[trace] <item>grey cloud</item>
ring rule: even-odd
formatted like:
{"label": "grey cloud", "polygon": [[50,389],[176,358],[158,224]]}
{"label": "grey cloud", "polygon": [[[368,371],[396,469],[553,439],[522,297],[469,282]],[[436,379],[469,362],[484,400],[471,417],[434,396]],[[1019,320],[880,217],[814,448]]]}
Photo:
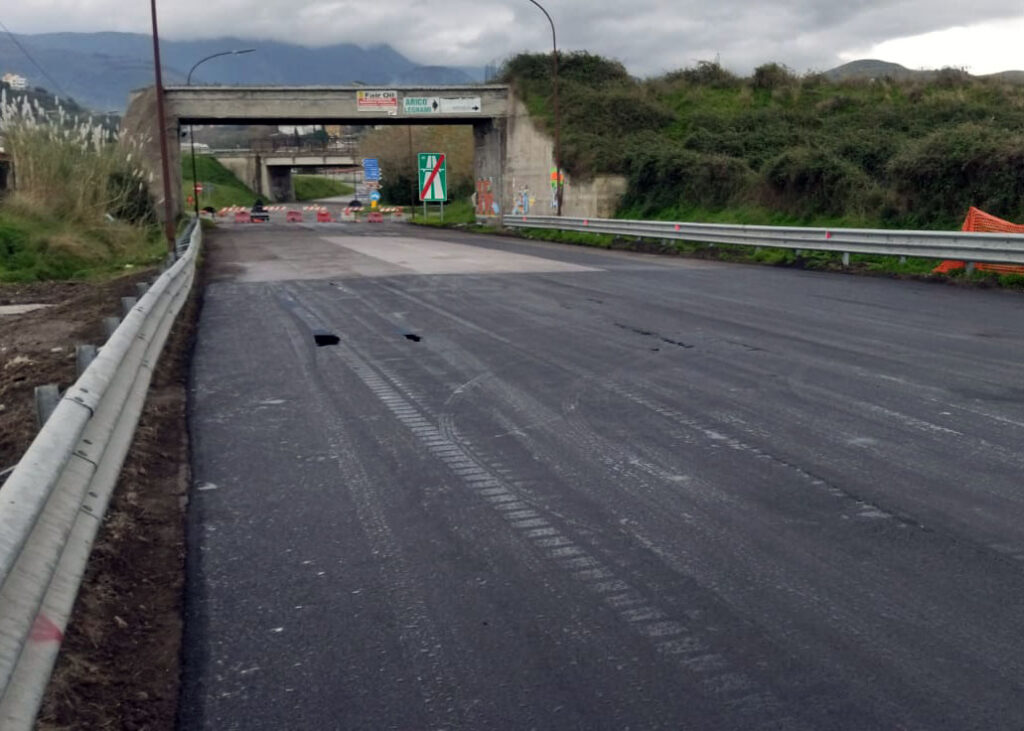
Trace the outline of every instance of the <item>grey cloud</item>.
{"label": "grey cloud", "polygon": [[[968,13],[960,2],[927,0],[777,0],[766,2],[729,0],[545,0],[558,26],[561,48],[585,49],[622,60],[633,73],[643,75],[679,68],[719,55],[724,64],[742,73],[771,59],[801,70],[834,66],[842,50],[868,47],[885,40],[967,24],[1024,14],[1019,0],[974,0]],[[424,64],[484,64],[522,50],[543,51],[550,46],[549,28],[541,13],[526,0],[379,0],[373,3],[351,0],[174,0],[160,0],[162,32],[177,39],[217,37],[227,35],[322,45],[347,42],[369,45],[388,43],[409,57]],[[30,0],[5,9],[4,23],[17,32],[48,32],[56,30],[128,30],[148,33],[147,3],[126,5],[120,0]]]}

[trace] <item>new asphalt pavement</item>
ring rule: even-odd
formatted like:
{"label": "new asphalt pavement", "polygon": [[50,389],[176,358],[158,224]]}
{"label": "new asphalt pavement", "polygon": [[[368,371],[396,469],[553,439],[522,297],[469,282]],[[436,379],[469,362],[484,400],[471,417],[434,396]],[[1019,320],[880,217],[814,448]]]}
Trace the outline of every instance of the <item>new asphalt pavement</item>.
{"label": "new asphalt pavement", "polygon": [[1024,720],[1024,296],[1007,292],[610,252],[400,225],[223,225],[209,236],[206,290],[192,372],[190,416],[194,482],[190,501],[183,729],[1022,729]]}

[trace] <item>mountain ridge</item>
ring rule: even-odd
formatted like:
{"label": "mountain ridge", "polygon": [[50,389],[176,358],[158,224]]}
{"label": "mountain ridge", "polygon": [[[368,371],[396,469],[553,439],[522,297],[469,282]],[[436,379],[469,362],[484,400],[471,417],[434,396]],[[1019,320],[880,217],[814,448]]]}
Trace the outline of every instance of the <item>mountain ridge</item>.
{"label": "mountain ridge", "polygon": [[954,67],[949,67],[942,69],[910,69],[900,64],[876,59],[856,59],[823,72],[825,76],[834,81],[849,79],[874,79],[891,78],[897,80],[908,80],[915,79],[925,81],[933,80],[946,71],[973,78],[986,79],[999,79],[1012,83],[1024,83],[1024,70],[1010,70],[988,74],[975,75]]}
{"label": "mountain ridge", "polygon": [[[161,55],[165,84],[184,84],[189,70],[200,59],[223,50],[256,48],[256,52],[240,58],[225,57],[210,60],[194,72],[193,83],[205,84],[272,85],[284,84],[337,85],[358,82],[377,85],[411,83],[457,84],[471,83],[482,78],[482,69],[419,65],[386,44],[363,47],[349,43],[316,47],[227,36],[209,40],[187,41],[161,39]],[[151,37],[147,35],[109,31],[96,33],[52,33],[15,36],[58,84],[58,90],[43,76],[8,37],[0,36],[0,73],[15,72],[29,79],[30,84],[68,95],[81,104],[97,111],[125,109],[131,90],[153,84]]]}

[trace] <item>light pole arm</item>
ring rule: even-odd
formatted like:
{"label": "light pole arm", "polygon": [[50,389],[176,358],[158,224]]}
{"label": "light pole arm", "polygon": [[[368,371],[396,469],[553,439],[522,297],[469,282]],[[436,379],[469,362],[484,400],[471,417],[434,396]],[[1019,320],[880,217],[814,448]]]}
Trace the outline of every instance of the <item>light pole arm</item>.
{"label": "light pole arm", "polygon": [[224,51],[212,54],[199,60],[192,66],[187,75],[186,85],[190,85],[192,75],[196,68],[205,62],[214,58],[230,55],[238,55],[252,52],[256,49],[243,49],[241,50],[236,50]]}
{"label": "light pole arm", "polygon": [[528,0],[533,4],[540,9],[547,19],[551,27],[554,51],[557,55],[557,42],[555,25],[548,11],[535,0]]}
{"label": "light pole arm", "polygon": [[558,75],[559,71],[557,41],[555,25],[552,18],[546,9],[536,0],[528,0],[542,11],[551,26],[553,49],[553,77],[552,81],[553,93],[553,108],[555,120],[555,139],[554,143],[556,207],[558,216],[562,216],[563,191],[561,165],[561,120],[559,100]]}
{"label": "light pole arm", "polygon": [[[199,195],[196,159],[195,154],[194,131],[192,125],[189,123],[189,137],[191,157],[194,211],[197,220],[199,216]],[[256,49],[251,49],[232,50],[215,53],[199,60],[192,66],[187,75],[186,85],[190,87],[192,74],[198,66],[207,61],[218,57],[230,55],[239,55],[253,52]]]}

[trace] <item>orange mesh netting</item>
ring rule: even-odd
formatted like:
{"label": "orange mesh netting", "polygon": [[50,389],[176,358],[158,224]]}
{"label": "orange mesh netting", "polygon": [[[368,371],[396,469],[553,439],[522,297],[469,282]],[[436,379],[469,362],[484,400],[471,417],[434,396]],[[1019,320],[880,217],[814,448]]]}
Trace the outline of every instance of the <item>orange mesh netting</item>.
{"label": "orange mesh netting", "polygon": [[[1002,233],[1015,233],[1024,234],[1024,225],[1009,222],[987,213],[972,206],[965,219],[961,230],[971,232]],[[1024,266],[1014,265],[986,264],[976,264],[976,270],[992,272],[1000,274],[1024,274]],[[967,266],[964,261],[947,260],[934,269],[932,273],[947,273]]]}

